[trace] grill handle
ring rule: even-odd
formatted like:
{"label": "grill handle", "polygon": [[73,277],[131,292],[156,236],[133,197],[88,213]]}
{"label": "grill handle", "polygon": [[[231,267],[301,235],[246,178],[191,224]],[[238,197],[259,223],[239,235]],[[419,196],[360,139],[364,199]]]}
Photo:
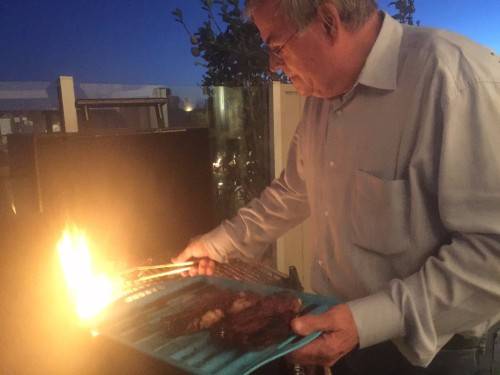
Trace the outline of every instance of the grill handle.
{"label": "grill handle", "polygon": [[285,281],[286,286],[291,289],[293,289],[299,291],[303,291],[304,289],[300,281],[299,275],[297,270],[295,266],[291,265],[293,266],[289,266],[289,275],[287,279]]}

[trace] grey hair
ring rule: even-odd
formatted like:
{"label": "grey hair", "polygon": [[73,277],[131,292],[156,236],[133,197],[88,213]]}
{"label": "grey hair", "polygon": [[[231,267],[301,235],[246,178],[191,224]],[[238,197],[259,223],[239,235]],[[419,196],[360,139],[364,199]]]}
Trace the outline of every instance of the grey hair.
{"label": "grey hair", "polygon": [[[308,26],[314,19],[320,6],[328,2],[332,3],[338,11],[341,20],[346,27],[351,30],[355,30],[363,25],[373,12],[377,10],[377,5],[376,0],[278,0],[282,10],[295,25],[301,30]],[[253,14],[253,9],[261,3],[270,0],[245,0],[248,15]]]}

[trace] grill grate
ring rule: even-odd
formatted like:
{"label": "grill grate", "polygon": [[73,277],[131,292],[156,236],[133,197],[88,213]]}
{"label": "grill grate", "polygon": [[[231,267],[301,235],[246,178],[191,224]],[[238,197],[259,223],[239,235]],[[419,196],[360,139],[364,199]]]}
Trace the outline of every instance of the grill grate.
{"label": "grill grate", "polygon": [[262,283],[267,285],[284,286],[286,285],[288,279],[287,275],[261,263],[256,263],[239,259],[235,259],[228,263],[217,264],[215,271],[215,276],[224,277],[245,282],[249,282]]}
{"label": "grill grate", "polygon": [[[227,263],[217,263],[214,272],[214,276],[236,280],[243,282],[249,282],[282,287],[298,290],[303,290],[296,271],[294,267],[290,267],[290,276],[276,270],[264,264],[241,259],[234,259]],[[165,269],[157,269],[153,266],[140,271],[140,277],[130,283],[127,293],[131,295],[150,290],[153,285],[156,285],[166,280],[178,279],[180,275],[171,275],[161,276]]]}

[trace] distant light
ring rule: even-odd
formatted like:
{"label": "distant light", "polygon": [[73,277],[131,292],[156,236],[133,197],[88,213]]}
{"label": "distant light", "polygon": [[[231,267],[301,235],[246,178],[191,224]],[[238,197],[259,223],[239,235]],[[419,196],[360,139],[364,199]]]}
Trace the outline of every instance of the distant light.
{"label": "distant light", "polygon": [[220,168],[222,163],[222,159],[223,158],[219,157],[216,162],[213,163],[213,167],[216,168]]}
{"label": "distant light", "polygon": [[59,123],[56,123],[52,124],[52,132],[61,132],[61,124]]}
{"label": "distant light", "polygon": [[190,112],[193,111],[195,106],[193,105],[192,101],[188,98],[184,98],[183,101],[182,105],[182,109],[186,112]]}

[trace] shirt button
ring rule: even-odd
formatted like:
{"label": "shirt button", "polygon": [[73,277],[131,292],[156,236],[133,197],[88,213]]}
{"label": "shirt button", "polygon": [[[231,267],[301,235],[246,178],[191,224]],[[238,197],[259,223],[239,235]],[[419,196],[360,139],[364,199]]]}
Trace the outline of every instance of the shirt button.
{"label": "shirt button", "polygon": [[322,260],[318,260],[318,264],[322,267],[324,263]]}
{"label": "shirt button", "polygon": [[324,216],[327,217],[328,217],[329,213],[328,211],[324,211]]}
{"label": "shirt button", "polygon": [[338,116],[342,115],[343,111],[340,109],[335,112],[337,116],[338,114]]}
{"label": "shirt button", "polygon": [[329,164],[329,166],[333,168],[334,166],[335,168],[335,162],[334,161],[330,161]]}

